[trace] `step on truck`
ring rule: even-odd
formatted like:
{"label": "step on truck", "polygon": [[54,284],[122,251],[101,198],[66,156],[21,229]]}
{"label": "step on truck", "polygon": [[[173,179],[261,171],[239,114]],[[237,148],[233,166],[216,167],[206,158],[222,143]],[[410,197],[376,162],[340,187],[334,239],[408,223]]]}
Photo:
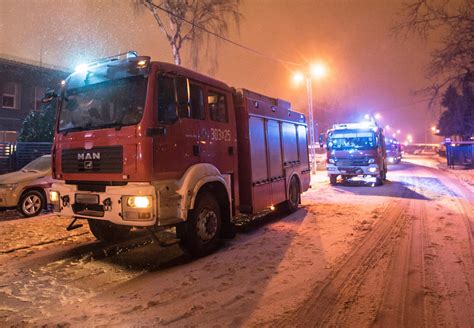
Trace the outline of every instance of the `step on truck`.
{"label": "step on truck", "polygon": [[[326,168],[331,184],[335,185],[339,176],[345,181],[356,176],[373,177],[376,179],[375,185],[382,185],[386,179],[387,169],[387,159],[385,139],[383,129],[379,127],[373,122],[368,121],[359,123],[335,124],[326,134],[326,152],[327,158]],[[322,135],[320,139],[321,146],[324,146]]]}
{"label": "step on truck", "polygon": [[193,254],[200,257],[216,249],[218,240],[233,235],[233,219],[243,215],[253,215],[284,206],[293,211],[297,209],[301,193],[309,189],[310,173],[305,116],[292,110],[290,103],[243,89],[236,90],[222,82],[176,65],[154,61],[149,57],[130,52],[108,58],[80,67],[63,82],[59,93],[50,92],[45,98],[46,102],[58,96],[59,104],[52,155],[53,177],[59,181],[53,185],[50,194],[55,214],[72,219],[68,229],[77,228],[76,220],[87,220],[91,231],[100,241],[115,242],[127,237],[132,227],[144,227],[153,232],[176,227],[177,239]]}

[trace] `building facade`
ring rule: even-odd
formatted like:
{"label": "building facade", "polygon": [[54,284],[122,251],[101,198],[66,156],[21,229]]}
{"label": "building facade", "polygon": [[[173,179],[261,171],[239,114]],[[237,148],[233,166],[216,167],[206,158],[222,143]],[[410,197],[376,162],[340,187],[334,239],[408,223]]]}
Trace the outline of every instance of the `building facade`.
{"label": "building facade", "polygon": [[61,81],[71,73],[64,70],[54,68],[21,60],[8,58],[0,55],[0,142],[8,141],[12,142],[16,141],[22,125],[23,121],[30,111],[41,109],[41,101],[47,89],[58,89]]}

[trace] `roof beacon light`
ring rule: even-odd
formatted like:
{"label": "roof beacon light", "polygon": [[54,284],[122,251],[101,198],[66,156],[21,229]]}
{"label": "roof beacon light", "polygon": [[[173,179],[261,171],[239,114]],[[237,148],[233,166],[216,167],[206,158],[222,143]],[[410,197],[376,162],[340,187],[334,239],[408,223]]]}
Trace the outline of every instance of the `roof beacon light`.
{"label": "roof beacon light", "polygon": [[79,73],[83,73],[87,72],[88,68],[88,64],[83,63],[81,64],[80,64],[75,67],[75,71]]}
{"label": "roof beacon light", "polygon": [[138,53],[135,51],[129,51],[126,53],[126,57],[127,59],[130,58],[134,58],[138,57]]}

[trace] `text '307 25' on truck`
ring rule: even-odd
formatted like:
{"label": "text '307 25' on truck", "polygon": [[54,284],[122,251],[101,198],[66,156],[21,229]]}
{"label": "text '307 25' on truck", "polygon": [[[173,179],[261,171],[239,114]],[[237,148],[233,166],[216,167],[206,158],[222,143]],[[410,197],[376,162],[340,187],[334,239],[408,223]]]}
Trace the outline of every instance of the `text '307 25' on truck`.
{"label": "text '307 25' on truck", "polygon": [[368,121],[359,123],[335,124],[332,129],[328,130],[326,142],[327,156],[327,160],[326,169],[332,185],[336,184],[339,174],[344,181],[355,176],[364,176],[375,177],[376,181],[376,185],[382,185],[386,179],[387,169],[387,162],[386,147],[383,129],[379,127],[373,122]]}
{"label": "text '307 25' on truck", "polygon": [[284,205],[295,211],[300,201],[300,194],[309,188],[310,176],[307,141],[307,127],[304,115],[292,111],[289,102],[261,95],[245,89],[236,90],[219,81],[175,65],[152,61],[148,57],[129,52],[92,63],[73,73],[64,81],[59,97],[59,107],[53,151],[53,177],[61,181],[52,186],[50,197],[56,214],[74,219],[68,228],[74,229],[76,219],[87,219],[92,232],[99,240],[110,242],[124,239],[132,227],[147,227],[152,232],[176,226],[177,239],[194,255],[201,256],[215,250],[219,239],[233,234],[232,220],[242,214],[252,215],[273,209],[278,205]]}

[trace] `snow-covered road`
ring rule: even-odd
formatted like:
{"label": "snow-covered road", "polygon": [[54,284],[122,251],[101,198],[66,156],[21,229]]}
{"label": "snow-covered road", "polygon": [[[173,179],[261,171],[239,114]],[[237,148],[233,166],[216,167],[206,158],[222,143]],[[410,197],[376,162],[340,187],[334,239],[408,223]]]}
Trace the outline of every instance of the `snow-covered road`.
{"label": "snow-covered road", "polygon": [[276,219],[269,219],[241,230],[235,239],[227,242],[215,254],[196,260],[181,251],[177,245],[160,250],[144,232],[138,231],[135,239],[116,245],[106,246],[96,241],[86,227],[69,232],[64,229],[68,222],[46,215],[29,219],[13,219],[0,221],[0,326],[22,325],[123,326],[320,326],[471,326],[474,321],[474,269],[473,258],[474,200],[472,172],[442,171],[434,158],[413,157],[401,164],[390,167],[389,182],[380,187],[357,183],[331,187],[322,171],[313,177],[312,189],[304,194],[302,208],[292,215]]}

